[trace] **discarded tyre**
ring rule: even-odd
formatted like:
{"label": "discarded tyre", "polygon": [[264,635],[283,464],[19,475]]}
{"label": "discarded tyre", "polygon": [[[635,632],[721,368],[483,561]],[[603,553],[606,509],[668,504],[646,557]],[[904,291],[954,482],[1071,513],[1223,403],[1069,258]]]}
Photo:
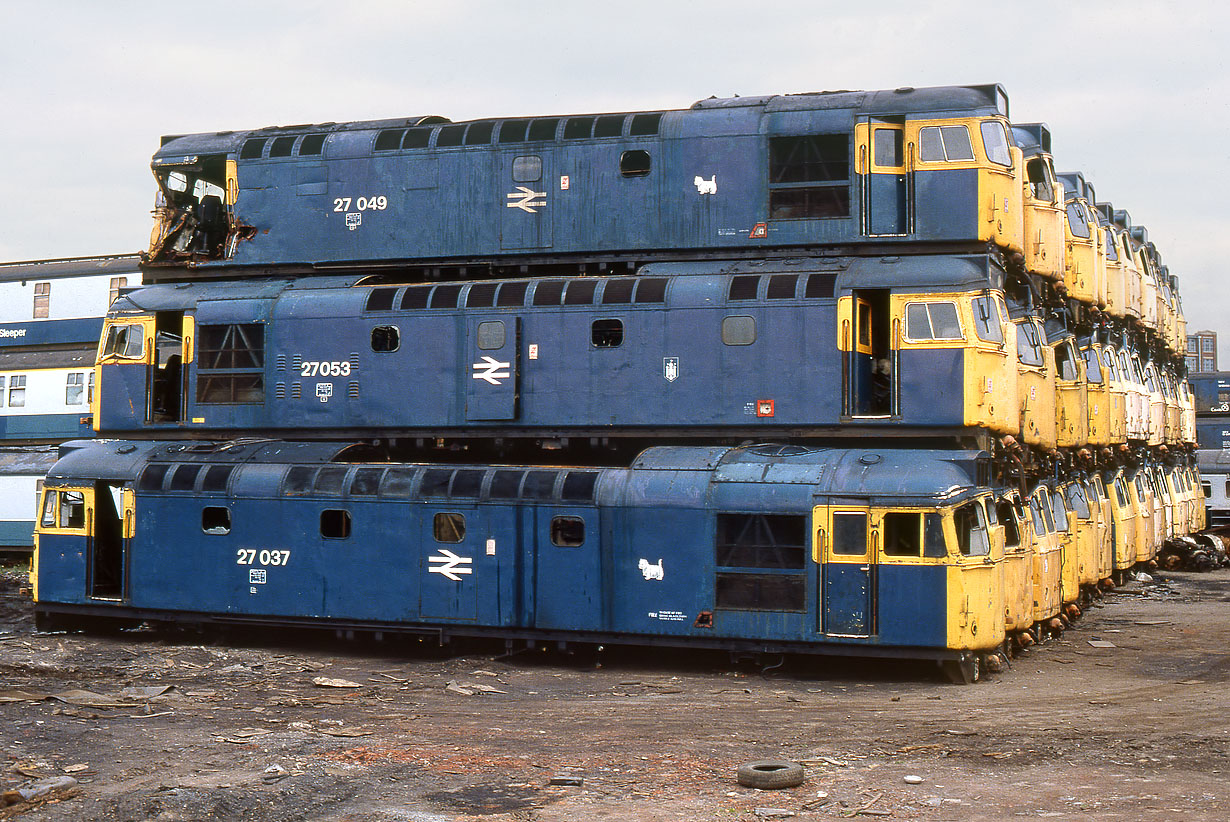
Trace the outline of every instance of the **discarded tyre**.
{"label": "discarded tyre", "polygon": [[804,781],[804,769],[802,765],[787,761],[758,761],[744,764],[738,768],[737,779],[740,785],[761,789],[777,789],[798,786]]}

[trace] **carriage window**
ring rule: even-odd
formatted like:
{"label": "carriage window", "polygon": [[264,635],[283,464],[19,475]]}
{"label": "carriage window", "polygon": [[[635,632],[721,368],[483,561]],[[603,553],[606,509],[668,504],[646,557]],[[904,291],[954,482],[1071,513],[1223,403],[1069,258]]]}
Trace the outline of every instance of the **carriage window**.
{"label": "carriage window", "polygon": [[750,316],[730,316],[723,319],[721,329],[722,342],[726,345],[736,346],[751,345],[756,341],[756,327],[755,318]]}
{"label": "carriage window", "polygon": [[217,506],[209,506],[202,509],[202,532],[211,535],[224,535],[229,533],[231,528],[231,517],[229,508]]}
{"label": "carriage window", "polygon": [[622,346],[623,336],[623,322],[618,319],[594,320],[591,326],[591,344],[597,348],[612,348]]}
{"label": "carriage window", "polygon": [[538,182],[542,176],[542,157],[537,155],[515,156],[512,166],[512,174],[514,182]]}
{"label": "carriage window", "polygon": [[488,321],[479,323],[477,331],[477,345],[480,350],[493,350],[503,348],[506,340],[505,324],[501,321]]}
{"label": "carriage window", "polygon": [[920,131],[920,160],[924,162],[941,162],[970,161],[975,159],[967,127],[963,125],[923,127]]}
{"label": "carriage window", "polygon": [[321,511],[320,522],[320,532],[322,537],[330,539],[344,539],[349,538],[351,531],[351,514],[345,509],[326,509]]}
{"label": "carriage window", "polygon": [[560,547],[577,547],[583,545],[585,538],[584,522],[580,517],[562,516],[552,518],[551,525],[551,543]]}
{"label": "carriage window", "polygon": [[982,506],[976,502],[971,502],[957,508],[954,512],[954,520],[960,554],[967,556],[981,556],[989,554],[990,548]]}
{"label": "carriage window", "polygon": [[399,350],[399,329],[395,326],[378,326],[372,329],[371,340],[371,347],[373,352],[393,352]]}
{"label": "carriage window", "polygon": [[997,121],[982,122],[980,127],[984,146],[988,160],[1001,165],[1010,166],[1012,161],[1007,138],[1003,124]]}
{"label": "carriage window", "polygon": [[464,540],[466,531],[464,514],[458,513],[436,513],[433,519],[433,536],[436,541],[446,543],[459,543]]}
{"label": "carriage window", "polygon": [[85,389],[85,376],[84,372],[74,372],[66,375],[66,405],[79,405],[83,404]]}
{"label": "carriage window", "polygon": [[1001,326],[998,312],[990,296],[982,296],[973,298],[972,304],[975,330],[980,340],[999,343],[1003,343],[1003,331]]}
{"label": "carriage window", "polygon": [[42,318],[47,318],[49,315],[49,306],[51,282],[34,283],[33,314],[33,318],[37,319]]}
{"label": "carriage window", "polygon": [[651,155],[645,150],[630,150],[622,153],[620,159],[620,174],[625,177],[640,177],[648,175],[651,170]]}
{"label": "carriage window", "polygon": [[918,341],[933,340],[958,340],[963,339],[955,303],[945,301],[932,303],[908,303],[906,307],[906,335],[909,339]]}
{"label": "carriage window", "polygon": [[13,375],[9,380],[8,405],[11,407],[25,407],[26,381],[26,375]]}
{"label": "carriage window", "polygon": [[1204,497],[1207,498],[1211,498],[1211,481],[1207,480],[1202,480],[1201,485]]}

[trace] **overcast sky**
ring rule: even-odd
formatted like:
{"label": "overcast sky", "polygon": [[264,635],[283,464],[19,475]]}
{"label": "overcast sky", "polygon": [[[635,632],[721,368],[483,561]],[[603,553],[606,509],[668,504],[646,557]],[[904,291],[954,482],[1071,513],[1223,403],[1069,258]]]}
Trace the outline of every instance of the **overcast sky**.
{"label": "overcast sky", "polygon": [[687,107],[701,97],[999,82],[1006,86],[1014,122],[1046,121],[1052,129],[1057,171],[1082,170],[1100,195],[1145,225],[1179,282],[1191,328],[1213,328],[1230,344],[1222,277],[1227,257],[1227,141],[1230,93],[1224,54],[1230,7],[1218,2],[1113,1],[1004,3],[877,0],[863,9],[858,2],[637,0],[593,4],[584,0],[397,2],[392,0],[151,2],[0,2],[0,262],[134,252],[147,245],[154,188],[147,165],[160,135],[437,113],[450,119]]}

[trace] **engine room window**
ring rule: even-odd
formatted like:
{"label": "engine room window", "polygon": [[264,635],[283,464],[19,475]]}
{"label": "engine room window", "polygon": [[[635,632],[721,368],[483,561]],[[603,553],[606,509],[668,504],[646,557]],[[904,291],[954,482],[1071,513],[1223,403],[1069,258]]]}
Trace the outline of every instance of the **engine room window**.
{"label": "engine room window", "polygon": [[477,331],[477,345],[480,350],[496,350],[504,347],[506,339],[505,324],[501,321],[488,321],[479,323]]}
{"label": "engine room window", "polygon": [[352,527],[351,514],[345,509],[326,509],[321,511],[320,522],[320,532],[322,537],[329,539],[345,539],[350,537]]}
{"label": "engine room window", "polygon": [[756,323],[754,317],[736,315],[723,318],[721,330],[722,342],[727,345],[735,346],[750,345],[756,341]]}
{"label": "engine room window", "polygon": [[558,516],[552,519],[550,528],[552,544],[561,547],[577,547],[583,545],[585,538],[585,531],[584,522],[580,517]]}
{"label": "engine room window", "polygon": [[538,182],[542,176],[542,157],[537,155],[515,156],[512,166],[512,175],[514,182]]}
{"label": "engine room window", "polygon": [[196,400],[201,403],[258,403],[264,400],[263,370],[264,364],[263,325],[258,323],[201,325],[198,332],[198,366]]}
{"label": "engine room window", "polygon": [[202,509],[202,531],[207,534],[214,535],[224,535],[229,533],[231,529],[231,517],[229,508],[217,506],[209,506]]}
{"label": "engine room window", "polygon": [[620,159],[620,174],[625,177],[640,177],[648,175],[651,170],[651,155],[645,150],[631,150],[622,152]]}
{"label": "engine room window", "polygon": [[908,303],[906,307],[906,337],[915,341],[944,340],[962,340],[963,336],[955,303],[946,301],[926,303]]}
{"label": "engine room window", "polygon": [[[715,573],[715,603],[718,608],[775,611],[806,611],[806,583],[804,571],[807,557],[807,519],[804,515],[719,513],[717,517],[715,539],[715,564],[724,570]],[[642,563],[653,565],[649,559],[641,559]]]}
{"label": "engine room window", "polygon": [[463,541],[466,533],[464,514],[458,513],[442,513],[435,514],[433,521],[433,536],[436,541],[444,543],[459,543]]}
{"label": "engine room window", "polygon": [[623,322],[618,319],[603,319],[594,321],[591,325],[591,343],[596,348],[612,348],[621,346],[623,341]]}
{"label": "engine room window", "polygon": [[371,347],[373,352],[393,352],[399,350],[399,329],[395,326],[378,326],[372,329],[371,340]]}

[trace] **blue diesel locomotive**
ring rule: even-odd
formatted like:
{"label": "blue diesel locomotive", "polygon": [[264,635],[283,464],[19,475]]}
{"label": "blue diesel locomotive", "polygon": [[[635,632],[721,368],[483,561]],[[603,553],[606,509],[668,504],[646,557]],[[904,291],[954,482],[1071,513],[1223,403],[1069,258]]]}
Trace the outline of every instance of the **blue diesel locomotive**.
{"label": "blue diesel locomotive", "polygon": [[[85,441],[69,445],[49,475],[39,524],[35,595],[42,625],[103,624],[106,620],[209,623],[306,624],[433,635],[502,637],[509,640],[682,645],[764,651],[913,657],[939,660],[957,677],[972,678],[980,654],[994,653],[1003,642],[1002,535],[997,536],[985,453],[858,448],[830,450],[788,445],[650,448],[627,467],[371,463],[363,446],[275,441],[216,443]],[[175,532],[175,550],[166,550],[167,534]]]}
{"label": "blue diesel locomotive", "polygon": [[456,123],[436,116],[167,136],[152,161],[159,199],[146,268],[147,279],[368,270],[460,268],[474,276],[515,276],[519,266],[563,263],[595,270],[665,258],[689,259],[742,253],[757,259],[776,251],[883,244],[910,253],[927,246],[986,247],[989,243],[1016,254],[1022,250],[1020,156],[1008,131],[1008,97],[1000,85],[704,99],[684,110],[593,115],[487,119]]}

